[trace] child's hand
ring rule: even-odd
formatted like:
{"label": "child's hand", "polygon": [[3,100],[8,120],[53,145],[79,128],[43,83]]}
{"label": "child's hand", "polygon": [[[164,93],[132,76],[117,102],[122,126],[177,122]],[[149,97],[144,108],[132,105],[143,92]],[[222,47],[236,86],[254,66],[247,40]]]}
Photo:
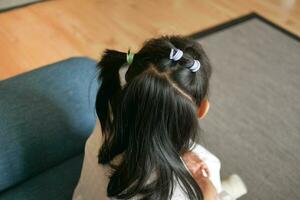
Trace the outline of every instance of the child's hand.
{"label": "child's hand", "polygon": [[195,175],[200,176],[197,178],[209,177],[210,175],[209,170],[205,162],[200,159],[196,154],[190,151],[186,152],[182,157],[184,161],[189,170],[192,174],[194,177]]}
{"label": "child's hand", "polygon": [[193,177],[198,184],[201,189],[202,192],[205,200],[213,200],[217,199],[217,192],[211,181],[209,179],[209,170],[207,166],[195,153],[191,152],[186,152],[182,157],[182,158]]}

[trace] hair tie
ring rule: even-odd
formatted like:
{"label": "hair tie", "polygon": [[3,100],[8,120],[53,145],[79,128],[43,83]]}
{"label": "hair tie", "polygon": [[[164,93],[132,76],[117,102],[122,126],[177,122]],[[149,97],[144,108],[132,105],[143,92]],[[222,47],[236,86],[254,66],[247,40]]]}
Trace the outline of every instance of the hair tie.
{"label": "hair tie", "polygon": [[134,56],[134,53],[131,52],[130,47],[129,49],[126,56],[127,63],[130,65],[132,64]]}
{"label": "hair tie", "polygon": [[[183,55],[183,51],[180,51],[182,50],[176,48],[172,48],[170,54],[170,59],[176,61],[180,60]],[[189,67],[186,68],[188,68],[193,72],[195,72],[199,70],[201,66],[201,64],[199,60],[194,60],[193,63],[193,65]]]}
{"label": "hair tie", "polygon": [[199,70],[201,66],[201,64],[199,60],[194,60],[193,65],[190,67],[188,68],[193,72],[195,72]]}
{"label": "hair tie", "polygon": [[183,53],[180,49],[174,48],[172,48],[170,54],[169,58],[172,60],[176,61],[180,60],[183,55]]}

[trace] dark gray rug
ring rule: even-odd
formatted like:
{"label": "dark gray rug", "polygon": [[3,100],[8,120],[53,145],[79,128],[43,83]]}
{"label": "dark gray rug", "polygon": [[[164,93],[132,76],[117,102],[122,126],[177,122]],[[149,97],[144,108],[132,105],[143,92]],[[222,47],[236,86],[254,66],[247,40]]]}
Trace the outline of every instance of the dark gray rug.
{"label": "dark gray rug", "polygon": [[22,7],[26,5],[29,5],[37,2],[41,2],[43,0],[0,0],[0,12],[2,12],[17,8]]}
{"label": "dark gray rug", "polygon": [[299,37],[287,32],[255,14],[249,15],[194,35],[204,47],[214,67],[211,81],[210,96],[211,107],[206,118],[200,121],[201,125],[205,132],[202,137],[205,146],[218,156],[222,163],[222,177],[235,173],[239,174],[244,180],[248,188],[248,194],[240,199],[245,200],[293,200],[300,199],[300,104],[300,46]]}

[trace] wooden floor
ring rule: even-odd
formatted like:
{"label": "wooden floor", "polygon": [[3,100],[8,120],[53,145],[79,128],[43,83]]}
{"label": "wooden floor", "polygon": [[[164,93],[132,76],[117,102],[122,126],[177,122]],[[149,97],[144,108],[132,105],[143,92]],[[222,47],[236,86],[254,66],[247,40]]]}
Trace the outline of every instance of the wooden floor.
{"label": "wooden floor", "polygon": [[73,56],[87,56],[98,60],[103,48],[112,48],[125,51],[130,47],[136,51],[145,39],[163,34],[181,34],[185,35],[211,27],[254,11],[295,34],[300,35],[300,2],[296,0],[150,0],[123,1],[117,0],[101,1],[91,0],[52,0],[1,13],[0,14],[0,81],[23,72],[28,71],[59,60]]}

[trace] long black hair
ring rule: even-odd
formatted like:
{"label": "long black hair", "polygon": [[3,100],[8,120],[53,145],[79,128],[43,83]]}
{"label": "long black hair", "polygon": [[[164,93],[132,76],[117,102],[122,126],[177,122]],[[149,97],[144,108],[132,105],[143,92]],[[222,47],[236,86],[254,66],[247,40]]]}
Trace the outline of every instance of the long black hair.
{"label": "long black hair", "polygon": [[[175,35],[171,36],[162,36],[145,41],[143,46],[134,56],[133,62],[129,66],[125,75],[126,83],[123,88],[120,84],[119,70],[126,65],[126,53],[114,50],[106,49],[103,54],[97,66],[100,71],[98,79],[101,83],[96,100],[96,112],[101,123],[104,142],[99,150],[98,159],[99,164],[108,164],[113,168],[107,190],[107,196],[119,199],[129,199],[137,195],[143,199],[164,200],[171,198],[176,180],[190,199],[204,199],[200,188],[183,164],[180,156],[191,148],[192,142],[196,140],[201,130],[197,118],[197,109],[208,93],[209,81],[212,70],[208,58],[200,44],[191,38]],[[183,51],[183,57],[177,62],[168,58],[172,48],[177,48]],[[201,67],[196,73],[187,68],[195,58],[200,61]],[[110,163],[118,154],[122,154],[122,161],[117,165]],[[151,173],[156,177],[149,183]]]}

